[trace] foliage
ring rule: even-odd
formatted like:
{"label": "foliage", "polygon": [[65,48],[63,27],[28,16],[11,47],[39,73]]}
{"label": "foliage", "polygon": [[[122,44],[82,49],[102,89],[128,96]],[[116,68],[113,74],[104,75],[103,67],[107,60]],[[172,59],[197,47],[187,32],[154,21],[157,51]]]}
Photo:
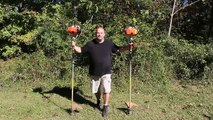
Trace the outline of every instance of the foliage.
{"label": "foliage", "polygon": [[[212,8],[212,1],[210,0],[200,0],[199,2],[180,11],[176,14],[174,21],[174,33],[178,34],[178,36],[187,40],[191,42],[192,43],[208,44],[212,42],[212,35],[213,37],[212,26],[213,15]],[[194,1],[189,1],[192,2]]]}
{"label": "foliage", "polygon": [[[212,13],[211,1],[201,1],[197,4],[181,11],[175,16],[172,34],[173,38],[165,38],[168,28],[169,15],[172,9],[173,1],[155,0],[156,1],[147,0],[133,0],[129,1],[121,0],[104,0],[100,1],[90,0],[76,0],[72,1],[64,0],[54,1],[50,0],[44,1],[38,0],[34,1],[28,0],[23,1],[0,1],[0,56],[6,60],[18,57],[23,60],[15,75],[11,79],[20,81],[25,80],[33,81],[52,80],[62,80],[69,82],[69,76],[66,72],[61,76],[63,70],[70,71],[70,62],[73,57],[71,57],[70,42],[72,38],[66,31],[66,28],[74,23],[80,25],[81,32],[77,39],[77,44],[80,46],[84,45],[86,42],[94,38],[95,28],[97,24],[103,24],[107,32],[105,36],[120,46],[128,44],[129,38],[123,34],[123,29],[127,26],[136,26],[140,33],[134,37],[134,43],[148,43],[150,46],[143,45],[134,49],[132,61],[133,63],[133,80],[136,85],[135,90],[140,90],[142,84],[152,84],[166,89],[170,79],[207,79],[211,78],[212,69],[212,21],[213,16]],[[129,57],[128,52],[113,56],[113,78],[115,79],[114,86],[125,88],[128,84],[128,76]],[[74,54],[77,59],[76,64],[76,71],[79,81],[77,84],[80,86],[87,83],[87,64],[88,60],[86,56]]]}
{"label": "foliage", "polygon": [[[123,30],[126,26],[136,26],[140,33],[132,38],[136,46],[133,50],[131,57],[128,51],[114,55],[112,60],[113,64],[112,85],[113,89],[112,94],[113,98],[110,104],[110,118],[125,119],[208,119],[212,118],[212,105],[211,101],[212,96],[213,70],[213,28],[213,9],[211,0],[201,0],[196,4],[178,12],[174,17],[172,32],[172,37],[167,37],[170,15],[174,1],[164,0],[88,0],[26,0],[22,1],[18,0],[2,0],[0,3],[0,58],[4,58],[0,62],[0,88],[2,105],[0,110],[2,114],[0,118],[5,119],[70,119],[70,114],[66,114],[70,109],[70,94],[71,70],[72,60],[75,59],[75,88],[79,88],[79,98],[74,100],[82,103],[85,109],[79,112],[76,116],[72,116],[73,119],[95,119],[102,119],[98,111],[91,110],[94,101],[89,88],[90,83],[88,75],[88,58],[80,54],[74,54],[70,48],[70,42],[73,38],[66,32],[66,28],[73,24],[78,24],[81,28],[81,32],[77,39],[77,45],[82,46],[95,37],[95,29],[97,24],[103,24],[106,30],[106,37],[120,46],[128,44],[130,38],[124,35]],[[128,94],[129,86],[129,61],[132,60],[132,100],[139,105],[130,116],[125,114],[126,109],[122,108],[124,100],[129,98]],[[174,80],[181,80],[182,84],[178,84]],[[182,5],[178,2],[176,9]],[[183,82],[192,83],[190,86]],[[35,91],[39,89],[42,91]]]}
{"label": "foliage", "polygon": [[[47,58],[41,50],[40,52],[36,53],[34,53],[30,56],[23,56],[19,61],[18,66],[15,73],[14,74],[11,79],[14,81],[26,82],[31,84],[31,85],[35,84],[36,85],[40,84],[42,86],[46,87],[51,86],[52,83],[57,83],[57,81],[66,81],[66,79],[69,79],[70,74],[70,66],[69,61],[62,61],[60,57],[57,56],[53,59]],[[43,81],[45,84],[42,84]],[[58,83],[62,83],[64,82],[60,82]],[[47,86],[46,84],[47,82],[48,84]]]}
{"label": "foliage", "polygon": [[213,57],[212,56],[212,52],[210,52],[212,48],[212,46],[211,44],[207,46],[207,45],[198,44],[194,44],[190,43],[185,40],[169,39],[169,40],[165,42],[165,47],[166,53],[170,58],[174,66],[174,69],[177,77],[181,79],[201,79],[206,76],[207,75],[205,75],[208,70],[212,69],[211,66]]}
{"label": "foliage", "polygon": [[[34,11],[27,11],[20,13],[17,10],[16,12],[15,6],[10,6],[2,4],[0,4],[1,8],[1,18],[0,22],[1,26],[0,27],[1,49],[1,56],[5,58],[10,58],[11,56],[15,56],[23,52],[22,49],[27,45],[31,45],[33,39],[37,34],[38,33],[36,28],[38,27],[39,23],[39,19],[37,19],[37,15],[39,14]],[[13,51],[10,50],[12,49]]]}

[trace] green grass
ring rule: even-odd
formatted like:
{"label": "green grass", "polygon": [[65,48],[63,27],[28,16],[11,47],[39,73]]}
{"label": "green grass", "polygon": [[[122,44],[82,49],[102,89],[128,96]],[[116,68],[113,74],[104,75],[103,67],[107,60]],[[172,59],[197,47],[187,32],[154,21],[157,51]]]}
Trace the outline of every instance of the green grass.
{"label": "green grass", "polygon": [[[167,92],[160,93],[154,92],[150,92],[153,88],[149,88],[148,86],[144,86],[144,90],[145,92],[141,91],[136,93],[132,93],[132,102],[136,103],[138,106],[133,108],[131,114],[126,114],[126,107],[125,102],[129,100],[129,96],[128,92],[122,92],[112,91],[110,102],[110,110],[108,119],[113,120],[142,120],[140,119],[147,120],[209,120],[213,118],[213,104],[212,100],[213,96],[213,88],[210,86],[201,86],[203,85],[192,86],[186,85],[184,86],[177,84],[171,86]],[[93,108],[93,103],[95,103],[95,97],[87,91],[83,91],[85,95],[79,94],[80,96],[74,97],[84,109],[78,111],[75,115],[70,115],[69,108],[70,110],[70,95],[67,87],[58,87],[58,90],[52,89],[46,89],[42,92],[49,91],[51,92],[42,94],[35,89],[37,88],[19,86],[15,87],[14,86],[9,88],[0,88],[0,120],[71,120],[96,120],[103,119],[99,110]]]}
{"label": "green grass", "polygon": [[[70,108],[71,104],[70,99],[70,88],[65,86],[70,83],[65,83],[65,81],[53,81],[56,83],[50,83],[50,81],[30,81],[26,82],[22,81],[10,81],[11,77],[15,74],[13,65],[17,64],[13,61],[8,61],[7,63],[0,61],[0,74],[1,72],[0,81],[0,120],[86,120],[99,120],[103,119],[99,110],[93,108],[95,101],[95,97],[90,93],[89,80],[79,87],[78,96],[74,97],[77,103],[83,107],[83,109],[70,116]],[[162,85],[154,86],[145,84],[137,85],[133,83],[132,102],[136,103],[138,106],[133,108],[131,114],[126,114],[127,108],[125,102],[129,101],[129,97],[128,88],[124,88],[120,89],[113,86],[110,101],[109,120],[209,120],[213,119],[213,89],[212,84],[199,84],[194,85],[185,83],[179,84],[176,80]],[[140,86],[140,89],[135,88]]]}

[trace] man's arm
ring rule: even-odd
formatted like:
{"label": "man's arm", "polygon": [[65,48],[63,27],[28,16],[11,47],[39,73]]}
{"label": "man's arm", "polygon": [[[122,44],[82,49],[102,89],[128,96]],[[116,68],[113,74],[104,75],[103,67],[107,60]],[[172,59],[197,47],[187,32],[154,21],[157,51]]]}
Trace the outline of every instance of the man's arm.
{"label": "man's arm", "polygon": [[77,46],[76,47],[76,42],[74,41],[73,40],[71,46],[74,51],[78,53],[79,53],[83,52],[81,51],[81,47]]}
{"label": "man's arm", "polygon": [[122,47],[116,51],[119,52],[123,52],[129,50],[129,51],[133,49],[134,48],[134,44],[133,43],[129,43],[129,44],[123,47]]}

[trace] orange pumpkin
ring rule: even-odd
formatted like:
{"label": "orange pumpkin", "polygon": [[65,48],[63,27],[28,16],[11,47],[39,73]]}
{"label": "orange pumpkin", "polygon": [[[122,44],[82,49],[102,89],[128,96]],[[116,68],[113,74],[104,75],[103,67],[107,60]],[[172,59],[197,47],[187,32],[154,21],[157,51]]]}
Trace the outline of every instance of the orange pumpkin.
{"label": "orange pumpkin", "polygon": [[138,30],[134,27],[127,27],[127,29],[126,27],[124,31],[125,33],[125,34],[129,36],[133,35],[137,35],[138,34]]}

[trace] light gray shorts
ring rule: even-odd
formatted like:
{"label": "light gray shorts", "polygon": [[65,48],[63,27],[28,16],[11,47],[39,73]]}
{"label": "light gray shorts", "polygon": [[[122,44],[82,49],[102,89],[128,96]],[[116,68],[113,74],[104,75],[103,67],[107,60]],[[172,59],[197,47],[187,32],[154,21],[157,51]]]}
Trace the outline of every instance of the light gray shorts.
{"label": "light gray shorts", "polygon": [[104,93],[110,93],[111,91],[111,74],[106,74],[102,76],[90,76],[92,80],[91,83],[92,92],[93,94],[99,92],[103,90]]}

